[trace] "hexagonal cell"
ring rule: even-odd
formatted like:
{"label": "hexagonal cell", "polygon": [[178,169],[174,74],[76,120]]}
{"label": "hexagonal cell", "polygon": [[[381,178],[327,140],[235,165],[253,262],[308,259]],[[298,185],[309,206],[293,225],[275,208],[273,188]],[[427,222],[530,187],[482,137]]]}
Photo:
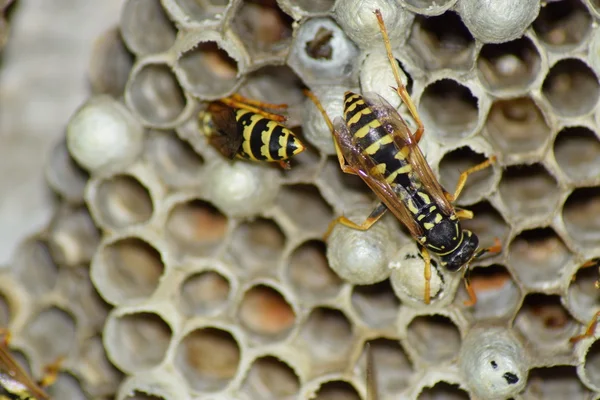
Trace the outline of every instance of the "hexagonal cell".
{"label": "hexagonal cell", "polygon": [[71,353],[73,345],[76,341],[76,327],[74,318],[71,314],[57,307],[49,307],[38,311],[34,316],[33,314],[21,332],[22,337],[35,350],[36,356],[36,360],[42,365],[48,365],[54,362],[60,357],[66,357]]}
{"label": "hexagonal cell", "polygon": [[169,131],[169,132],[153,130],[147,133],[144,156],[165,185],[176,189],[193,186],[197,186],[204,168],[204,161],[203,157],[193,150],[189,143],[178,138],[175,132]]}
{"label": "hexagonal cell", "polygon": [[598,78],[591,68],[581,60],[573,58],[561,60],[554,64],[545,79],[542,88],[542,92],[554,109],[557,114],[561,116],[569,117],[587,114],[593,110],[597,103],[600,91],[600,86]]}
{"label": "hexagonal cell", "polygon": [[576,247],[595,248],[600,244],[600,188],[594,187],[592,188],[583,188],[573,191],[565,203],[563,209],[563,219],[567,230]]}
{"label": "hexagonal cell", "polygon": [[317,400],[362,400],[356,389],[351,383],[345,381],[339,380],[332,380],[323,383],[318,389],[318,390],[312,399]]}
{"label": "hexagonal cell", "polygon": [[33,238],[26,241],[19,246],[16,252],[12,267],[12,271],[30,294],[36,297],[41,296],[50,291],[55,287],[58,279],[58,267],[52,259],[50,250],[47,243],[37,238]]}
{"label": "hexagonal cell", "polygon": [[393,324],[396,318],[398,309],[400,303],[391,286],[389,280],[384,281],[373,285],[359,286],[354,286],[351,296],[351,299],[354,309],[363,321],[368,325],[375,328],[381,328]]}
{"label": "hexagonal cell", "polygon": [[274,221],[269,219],[260,218],[253,221],[243,223],[237,227],[233,233],[230,243],[230,251],[243,270],[243,275],[250,275],[261,272],[269,274],[274,274],[281,259],[286,240],[284,233]]}
{"label": "hexagonal cell", "polygon": [[297,374],[292,367],[283,361],[273,356],[263,356],[253,361],[251,366],[242,385],[242,392],[248,394],[250,398],[261,399],[291,399],[296,397],[300,389],[300,382]]}
{"label": "hexagonal cell", "polygon": [[137,312],[119,315],[112,314],[107,321],[104,333],[104,342],[109,358],[119,368],[128,373],[145,371],[158,366],[164,360],[172,338],[172,332],[171,328],[160,315],[152,312]]}
{"label": "hexagonal cell", "polygon": [[594,132],[586,127],[577,126],[575,127],[568,127],[561,130],[555,140],[554,145],[554,155],[557,162],[562,171],[573,181],[578,182],[597,178],[600,174],[600,142]]}
{"label": "hexagonal cell", "polygon": [[226,307],[229,299],[231,287],[229,279],[218,272],[213,270],[206,270],[192,275],[186,278],[177,292],[179,297],[178,303],[179,307],[183,314],[189,317],[203,315],[214,315],[222,312],[224,307]]}
{"label": "hexagonal cell", "polygon": [[161,5],[159,0],[146,1],[144,0],[129,0],[125,4],[121,13],[120,27],[123,39],[131,50],[138,55],[142,55],[153,54],[167,51],[175,41],[177,31],[165,13]]}
{"label": "hexagonal cell", "polygon": [[302,103],[306,98],[302,91],[304,89],[304,85],[302,81],[289,66],[268,65],[246,75],[246,82],[239,92],[249,98],[260,100],[275,104],[286,104],[289,106],[287,112],[288,120],[285,125],[289,127],[301,122],[301,117],[294,114],[294,107]]}
{"label": "hexagonal cell", "polygon": [[158,286],[165,267],[160,253],[149,243],[139,238],[133,237],[127,237],[108,244],[98,252],[92,266],[92,278],[96,287],[106,300],[110,302],[116,302],[139,301],[152,295]]}
{"label": "hexagonal cell", "polygon": [[324,372],[330,368],[345,366],[350,355],[350,351],[354,341],[353,325],[342,311],[331,308],[319,307],[312,310],[305,321],[301,329],[299,338],[302,342],[303,351],[307,351],[312,356],[313,360],[312,373]]}
{"label": "hexagonal cell", "polygon": [[204,327],[195,330],[187,334],[178,345],[175,362],[175,367],[183,376],[188,384],[193,390],[201,392],[213,392],[221,390],[226,387],[236,374],[239,367],[241,352],[237,339],[229,332],[225,330],[211,327]]}
{"label": "hexagonal cell", "polygon": [[475,46],[474,38],[456,13],[452,11],[447,11],[440,15],[428,17],[420,15],[416,17],[412,27],[412,31],[408,41],[413,50],[421,57],[424,68],[430,70],[446,68],[461,69],[467,69],[472,65]]}
{"label": "hexagonal cell", "polygon": [[168,400],[163,397],[161,396],[156,396],[145,393],[141,391],[136,390],[124,397],[124,400]]}
{"label": "hexagonal cell", "polygon": [[102,342],[102,337],[99,332],[96,336],[84,340],[79,356],[78,361],[81,365],[88,365],[87,369],[78,371],[80,379],[86,383],[86,390],[92,395],[98,396],[105,393],[110,392],[114,393],[117,389],[118,385],[123,381],[124,373],[119,370],[108,360],[104,346]]}
{"label": "hexagonal cell", "polygon": [[88,397],[82,387],[82,383],[73,375],[66,373],[60,373],[58,376],[56,381],[47,389],[47,393],[53,398],[59,399],[86,400]]}
{"label": "hexagonal cell", "polygon": [[485,44],[481,49],[477,59],[477,70],[479,78],[483,85],[491,92],[524,91],[535,81],[540,72],[541,66],[541,59],[540,54],[534,43],[528,37],[523,37],[509,42],[497,44]]}
{"label": "hexagonal cell", "polygon": [[220,14],[222,14],[229,2],[228,0],[209,0],[205,1],[191,0],[172,0],[174,3],[180,10],[184,19],[189,20],[187,19],[197,22],[203,22],[207,20],[212,19]]}
{"label": "hexagonal cell", "polygon": [[595,285],[598,280],[598,272],[597,265],[595,262],[590,265],[582,264],[570,280],[567,295],[567,303],[570,307],[576,317],[586,323],[593,317],[598,308],[600,297],[600,292]]}
{"label": "hexagonal cell", "polygon": [[455,358],[458,354],[461,344],[461,336],[457,326],[450,318],[437,314],[432,315],[423,315],[415,317],[407,327],[407,337],[408,343],[415,352],[425,361],[432,364],[437,364],[449,361]]}
{"label": "hexagonal cell", "polygon": [[147,188],[137,179],[130,175],[116,175],[99,181],[96,189],[92,191],[89,201],[91,207],[100,223],[114,229],[118,229],[133,225],[145,223],[151,218],[154,208],[151,195]]}
{"label": "hexagonal cell", "polygon": [[567,263],[571,260],[572,255],[561,239],[552,228],[538,228],[522,232],[511,242],[508,250],[509,260],[519,278],[520,282],[528,287],[533,289],[542,290],[546,288],[550,285],[557,284],[558,279],[565,273],[564,268]]}
{"label": "hexagonal cell", "polygon": [[140,66],[133,71],[126,88],[125,97],[127,102],[131,109],[141,117],[143,121],[152,126],[159,127],[164,127],[173,126],[182,113],[187,103],[184,93],[171,69],[166,64],[146,64]]}
{"label": "hexagonal cell", "polygon": [[302,23],[298,29],[288,57],[288,64],[303,80],[309,87],[315,84],[340,85],[346,83],[351,80],[354,64],[359,54],[358,48],[347,36],[342,28],[329,18],[311,18]]}
{"label": "hexagonal cell", "polygon": [[234,15],[231,25],[233,30],[245,45],[254,61],[263,58],[270,59],[285,55],[292,40],[292,25],[293,19],[284,12],[280,8],[275,1],[269,1],[243,0]]}
{"label": "hexagonal cell", "polygon": [[372,360],[375,367],[373,373],[374,384],[377,388],[377,393],[400,393],[410,386],[412,376],[414,372],[412,362],[398,341],[384,338],[378,338],[368,342],[370,349]]}
{"label": "hexagonal cell", "polygon": [[[475,152],[468,147],[462,147],[445,154],[440,162],[439,166],[440,182],[450,193],[454,194],[457,182],[461,173],[474,166],[486,161],[486,156]],[[456,201],[458,204],[465,205],[472,204],[477,201],[481,200],[483,194],[491,192],[495,185],[494,176],[494,167],[492,166],[469,175],[465,185],[460,195]]]}
{"label": "hexagonal cell", "polygon": [[[478,321],[489,319],[509,319],[514,313],[520,303],[522,295],[516,282],[507,269],[501,265],[494,264],[486,267],[478,267],[471,270],[470,275],[470,279],[471,285],[477,296],[477,303],[471,308],[465,309],[472,313],[474,319]],[[466,301],[469,297],[465,289],[461,287],[461,292],[459,296]]]}
{"label": "hexagonal cell", "polygon": [[92,52],[88,66],[88,78],[93,94],[106,94],[119,99],[123,94],[132,68],[135,60],[133,55],[126,46],[123,40],[120,30],[116,27],[105,32],[99,37],[95,41],[92,48]]}
{"label": "hexagonal cell", "polygon": [[53,260],[58,264],[69,267],[75,267],[89,264],[97,248],[99,240],[99,233],[87,209],[84,207],[73,208],[69,207],[62,207],[56,214],[50,224],[48,231],[48,244]]}
{"label": "hexagonal cell", "polygon": [[534,30],[539,38],[546,44],[553,48],[560,50],[565,50],[571,48],[580,44],[592,29],[592,17],[581,0],[563,0],[550,2],[540,9],[540,13],[532,25]]}
{"label": "hexagonal cell", "polygon": [[548,357],[559,354],[571,354],[572,350],[572,345],[568,340],[579,332],[579,324],[572,317],[562,304],[560,296],[535,293],[526,296],[522,306],[514,321],[514,325],[527,339],[532,346],[539,349],[544,349],[544,356]]}
{"label": "hexagonal cell", "polygon": [[[479,237],[480,247],[488,247],[493,245],[496,239],[500,240],[503,246],[506,246],[505,240],[509,232],[509,226],[497,210],[487,201],[484,201],[467,208],[474,213],[474,218],[469,220],[467,219],[461,221],[462,228],[470,230]],[[491,257],[487,255],[481,260],[486,260]]]}
{"label": "hexagonal cell", "polygon": [[289,301],[275,288],[265,285],[256,285],[246,291],[239,305],[238,314],[239,321],[244,328],[251,333],[254,338],[265,341],[276,341],[285,338],[293,328],[296,322],[296,315]]}
{"label": "hexagonal cell", "polygon": [[558,365],[550,367],[532,369],[529,373],[528,383],[524,395],[525,398],[535,398],[552,400],[573,399],[580,399],[589,398],[590,391],[583,384],[580,380],[577,374],[576,367],[569,365]]}
{"label": "hexagonal cell", "polygon": [[548,125],[545,120],[544,115],[531,98],[527,97],[514,98],[516,99],[498,100],[492,104],[485,125],[485,131],[490,140],[497,145],[494,147],[501,151],[507,161],[514,159],[517,154],[530,152],[541,149],[550,138],[551,133]]}
{"label": "hexagonal cell", "polygon": [[598,390],[600,387],[600,340],[596,340],[589,348],[586,354],[585,353],[584,371],[586,378],[594,385],[594,389]]}
{"label": "hexagonal cell", "polygon": [[532,218],[539,218],[550,217],[557,205],[560,199],[560,189],[556,180],[541,164],[534,164],[532,165],[517,165],[506,168],[503,172],[502,178],[499,185],[499,190],[500,196],[510,212],[512,219],[516,221],[520,220],[523,221]]}
{"label": "hexagonal cell", "polygon": [[336,296],[342,286],[343,282],[339,277],[329,266],[326,256],[326,247],[324,242],[314,240],[303,243],[294,250],[289,257],[289,262],[286,274],[288,279],[296,294],[305,301],[317,301]]}
{"label": "hexagonal cell", "polygon": [[177,67],[176,72],[182,85],[195,95],[200,97],[215,98],[223,97],[233,90],[238,84],[241,78],[238,75],[238,66],[239,60],[236,59],[237,55],[230,52],[236,49],[224,49],[215,41],[208,40],[199,43],[191,49],[183,53],[177,62]]}
{"label": "hexagonal cell", "polygon": [[419,400],[464,400],[471,399],[467,392],[459,388],[458,384],[452,384],[442,381],[436,383],[431,387],[426,387],[422,389],[417,398]]}
{"label": "hexagonal cell", "polygon": [[459,140],[469,136],[477,125],[479,112],[478,105],[478,100],[473,94],[470,89],[451,79],[443,79],[432,83],[426,87],[422,95],[419,107],[419,111],[425,126],[432,126],[435,133],[439,135],[438,140],[444,142],[448,140]]}
{"label": "hexagonal cell", "polygon": [[299,184],[297,185],[283,185],[277,197],[276,203],[296,225],[299,228],[305,231],[311,231],[320,234],[325,233],[327,226],[333,218],[333,211],[331,207],[325,200],[318,189],[314,185]]}
{"label": "hexagonal cell", "polygon": [[222,244],[227,233],[228,221],[224,214],[210,203],[197,199],[182,203],[176,204],[170,212],[166,224],[166,236],[173,247],[183,256],[187,254],[194,256],[202,256],[209,255],[216,251]]}
{"label": "hexagonal cell", "polygon": [[75,162],[68,151],[65,140],[61,140],[53,149],[49,155],[49,159],[44,169],[46,180],[52,189],[66,201],[70,203],[77,204],[82,202],[86,184],[89,178],[89,174]]}

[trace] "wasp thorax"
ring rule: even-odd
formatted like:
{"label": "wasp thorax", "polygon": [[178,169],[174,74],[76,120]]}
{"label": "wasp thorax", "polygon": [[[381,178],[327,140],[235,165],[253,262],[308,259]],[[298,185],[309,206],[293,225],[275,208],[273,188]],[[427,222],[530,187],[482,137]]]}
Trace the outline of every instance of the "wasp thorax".
{"label": "wasp thorax", "polygon": [[448,254],[440,257],[444,267],[450,271],[456,271],[460,269],[472,259],[478,247],[479,242],[477,236],[470,231],[466,230],[462,230],[462,239],[455,249]]}

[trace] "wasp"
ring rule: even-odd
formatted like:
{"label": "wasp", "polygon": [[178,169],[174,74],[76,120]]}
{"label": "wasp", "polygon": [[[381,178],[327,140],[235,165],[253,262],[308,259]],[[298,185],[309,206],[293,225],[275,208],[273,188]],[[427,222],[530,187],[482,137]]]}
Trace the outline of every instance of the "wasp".
{"label": "wasp", "polygon": [[231,159],[237,158],[255,161],[277,162],[284,169],[290,169],[289,159],[305,150],[304,144],[295,136],[293,132],[280,123],[286,121],[283,116],[265,111],[265,109],[275,110],[288,108],[286,104],[272,104],[246,98],[238,94],[231,96],[209,104],[206,110],[201,112],[199,116],[201,129],[209,138],[210,143],[225,157]]}
{"label": "wasp", "polygon": [[46,400],[50,398],[42,388],[50,385],[56,380],[62,359],[62,357],[54,363],[46,367],[46,376],[39,382],[35,382],[14,359],[10,353],[8,346],[10,339],[10,333],[4,329],[0,329],[0,336],[2,336],[2,340],[0,340],[0,400]]}
{"label": "wasp", "polygon": [[418,241],[425,264],[425,303],[430,303],[431,252],[438,257],[441,265],[451,271],[457,271],[464,267],[466,288],[470,298],[466,305],[476,304],[476,295],[469,282],[467,271],[469,263],[489,252],[499,252],[501,247],[497,239],[495,245],[489,248],[479,249],[479,241],[475,234],[461,227],[459,219],[471,219],[473,215],[472,211],[455,208],[452,204],[459,196],[470,174],[485,169],[496,161],[493,157],[461,173],[454,195],[447,192],[437,180],[418,146],[424,128],[415,106],[400,78],[397,64],[392,54],[389,38],[380,10],[375,11],[386,50],[397,85],[394,89],[406,106],[417,127],[413,134],[399,112],[377,93],[368,93],[363,96],[349,91],[344,94],[344,118],[337,117],[333,123],[316,97],[311,92],[304,92],[312,100],[323,115],[333,135],[338,161],[343,172],[359,176],[377,196],[381,201],[362,224],[358,224],[341,215],[331,223],[325,235],[326,239],[337,223],[362,231],[367,230],[389,210],[406,226],[412,237]]}
{"label": "wasp", "polygon": [[[592,318],[588,324],[584,333],[570,338],[570,343],[575,343],[581,340],[586,338],[593,337],[595,333],[598,322],[598,318],[600,318],[600,311],[597,311]],[[582,264],[581,268],[594,267],[600,267],[600,258],[594,258]],[[596,289],[600,289],[600,280],[597,280],[594,285],[595,285]]]}

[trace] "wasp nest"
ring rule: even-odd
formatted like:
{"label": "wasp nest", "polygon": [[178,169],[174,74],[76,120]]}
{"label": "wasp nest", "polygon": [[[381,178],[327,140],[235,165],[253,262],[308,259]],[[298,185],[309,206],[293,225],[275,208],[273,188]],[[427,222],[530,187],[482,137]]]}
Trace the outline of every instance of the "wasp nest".
{"label": "wasp nest", "polygon": [[[366,399],[365,346],[370,344],[379,399],[477,398],[552,399],[600,397],[600,344],[594,336],[570,343],[600,307],[596,268],[581,268],[587,260],[600,256],[600,83],[600,35],[596,27],[600,11],[596,1],[537,1],[417,0],[259,1],[127,0],[122,11],[119,31],[108,32],[96,46],[90,75],[94,94],[69,121],[66,140],[54,150],[46,176],[64,202],[46,233],[27,241],[1,283],[8,310],[13,296],[25,296],[27,306],[14,312],[10,326],[23,333],[17,345],[34,360],[34,371],[56,354],[69,353],[66,368],[89,396],[113,395],[118,399]],[[443,186],[452,191],[461,172],[495,154],[494,166],[471,176],[457,204],[475,212],[463,225],[477,234],[484,247],[500,239],[503,251],[476,262],[470,277],[479,301],[470,307],[459,276],[433,264],[430,305],[423,302],[423,263],[413,241],[389,215],[365,233],[337,225],[326,242],[322,238],[332,218],[343,213],[358,222],[372,210],[374,197],[360,180],[341,173],[329,129],[316,107],[301,94],[305,86],[318,96],[331,117],[342,115],[342,95],[347,90],[377,91],[407,115],[390,86],[395,86],[373,11],[379,8],[390,31],[393,50],[426,129],[420,146]],[[236,93],[267,102],[288,104],[288,122],[311,147],[292,161],[292,169],[286,172],[269,164],[225,160],[200,132],[197,115],[210,102]],[[50,354],[46,350],[42,327],[59,337]],[[95,298],[88,277],[105,303]],[[104,361],[102,352],[125,378]]]}

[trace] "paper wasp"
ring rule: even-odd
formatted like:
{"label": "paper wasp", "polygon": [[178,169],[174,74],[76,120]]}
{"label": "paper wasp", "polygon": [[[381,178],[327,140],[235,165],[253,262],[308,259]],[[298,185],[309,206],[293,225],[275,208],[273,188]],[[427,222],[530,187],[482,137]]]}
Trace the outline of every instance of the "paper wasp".
{"label": "paper wasp", "polygon": [[238,94],[231,96],[209,104],[206,110],[201,112],[199,116],[201,128],[208,137],[211,144],[224,156],[230,159],[237,158],[255,161],[277,162],[284,169],[290,168],[288,159],[306,150],[304,144],[296,137],[292,131],[280,124],[286,118],[280,115],[264,111],[264,109],[284,109],[288,106],[284,104],[271,104],[245,98]]}
{"label": "paper wasp", "polygon": [[[588,324],[584,333],[580,335],[575,336],[570,339],[571,343],[575,343],[583,339],[595,336],[595,332],[598,322],[598,318],[600,318],[600,311],[597,311],[592,318]],[[600,267],[600,258],[593,258],[582,265],[581,268],[594,267]],[[596,280],[595,285],[596,289],[600,289],[600,280]]]}
{"label": "paper wasp", "polygon": [[[344,118],[339,117],[332,123],[318,99],[311,92],[306,92],[323,115],[333,135],[338,161],[343,172],[359,176],[378,197],[381,201],[362,224],[358,224],[343,216],[338,217],[330,225],[325,235],[326,239],[337,223],[356,229],[366,231],[389,210],[406,226],[413,238],[417,239],[425,264],[425,304],[430,302],[431,259],[429,252],[438,256],[441,265],[451,271],[457,271],[464,267],[466,273],[469,263],[488,252],[499,252],[501,247],[498,241],[490,248],[478,249],[478,237],[470,231],[461,228],[459,219],[469,219],[473,217],[472,211],[456,208],[451,204],[460,194],[469,175],[488,167],[495,161],[494,157],[461,173],[454,195],[445,191],[437,180],[418,146],[424,128],[414,104],[400,78],[397,63],[393,56],[389,39],[380,11],[376,10],[376,15],[387,53],[397,85],[395,90],[407,107],[417,126],[415,133],[411,132],[403,118],[386,100],[376,93],[368,93],[363,96],[352,92],[346,92],[344,98]],[[465,272],[465,281],[470,300],[467,304],[475,304],[476,296]]]}
{"label": "paper wasp", "polygon": [[10,333],[6,330],[0,328],[0,336],[2,336],[0,343],[0,400],[46,400],[50,398],[41,387],[50,386],[56,380],[60,364],[62,360],[61,358],[46,368],[46,376],[37,384],[14,359],[9,351],[8,344],[10,340]]}

